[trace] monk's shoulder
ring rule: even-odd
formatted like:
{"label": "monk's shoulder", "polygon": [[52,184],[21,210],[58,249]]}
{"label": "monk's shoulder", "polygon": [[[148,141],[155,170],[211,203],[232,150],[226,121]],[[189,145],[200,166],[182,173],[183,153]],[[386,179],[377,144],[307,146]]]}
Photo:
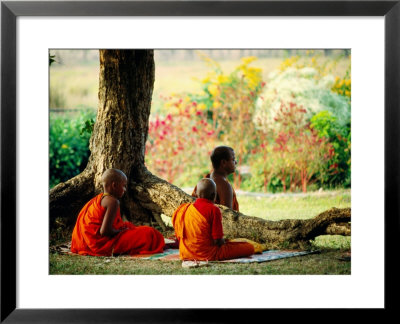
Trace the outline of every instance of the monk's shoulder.
{"label": "monk's shoulder", "polygon": [[228,180],[222,177],[219,177],[214,180],[217,186],[217,191],[220,192],[229,192],[229,194],[233,190],[231,185]]}
{"label": "monk's shoulder", "polygon": [[101,206],[105,208],[118,208],[120,204],[119,200],[112,196],[108,195],[107,196],[103,196],[101,200]]}

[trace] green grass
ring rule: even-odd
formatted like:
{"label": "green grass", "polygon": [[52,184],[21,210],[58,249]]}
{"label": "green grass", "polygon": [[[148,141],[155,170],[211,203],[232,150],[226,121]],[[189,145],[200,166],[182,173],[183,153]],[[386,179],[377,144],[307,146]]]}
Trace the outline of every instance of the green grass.
{"label": "green grass", "polygon": [[332,251],[326,250],[319,254],[314,254],[298,257],[283,259],[260,263],[243,264],[217,263],[211,263],[206,267],[188,269],[182,268],[180,261],[141,260],[127,257],[95,257],[72,255],[66,255],[54,253],[50,253],[50,274],[64,274],[91,275],[95,274],[104,275],[203,275],[285,275],[320,275],[324,274],[331,275],[351,274],[351,263],[346,261],[339,260],[344,251]]}
{"label": "green grass", "polygon": [[247,195],[238,195],[239,204],[241,212],[247,215],[254,216],[274,221],[284,219],[309,219],[333,207],[340,208],[351,207],[351,194],[350,189],[343,189],[341,190],[315,192],[304,194],[275,194],[264,197],[260,196],[256,197]]}
{"label": "green grass", "polygon": [[[179,261],[140,260],[127,257],[95,257],[50,253],[50,274],[136,274],[157,275],[214,274],[229,275],[241,274],[245,275],[256,274],[274,274],[287,275],[294,274],[298,275],[313,274],[351,274],[351,263],[339,260],[342,255],[351,248],[351,237],[322,235],[317,237],[312,243],[312,248],[321,251],[321,253],[260,263],[244,264],[229,264],[211,263],[208,267],[192,269],[183,269]],[[309,193],[305,195],[287,195],[277,194],[270,197],[257,197],[242,195],[238,195],[241,211],[248,215],[256,216],[271,220],[277,220],[287,218],[299,218],[304,219],[313,217],[324,211],[333,207],[343,208],[350,207],[351,197],[350,190],[338,190],[319,193]],[[164,217],[162,218],[170,223],[170,218]],[[70,237],[70,233],[63,240],[67,241]]]}

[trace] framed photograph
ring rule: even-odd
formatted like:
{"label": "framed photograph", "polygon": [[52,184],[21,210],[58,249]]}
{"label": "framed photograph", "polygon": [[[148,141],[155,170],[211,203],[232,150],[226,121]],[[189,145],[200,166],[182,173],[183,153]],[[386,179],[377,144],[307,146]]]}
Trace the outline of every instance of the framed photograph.
{"label": "framed photograph", "polygon": [[[265,316],[267,309],[331,308],[335,309],[356,308],[394,310],[395,302],[392,296],[399,282],[393,264],[393,256],[398,254],[394,240],[399,234],[399,111],[400,1],[261,1],[71,1],[2,1],[1,6],[1,309],[1,321],[14,322],[141,322],[191,322],[208,321],[219,322],[234,321],[239,313],[254,316]],[[191,49],[198,48],[332,48],[351,49],[352,57],[352,258],[351,276],[293,276],[70,276],[50,276],[48,270],[48,99],[48,52],[50,48],[70,49],[125,48]],[[209,292],[216,288],[224,298],[209,297]],[[111,287],[102,292],[100,283]]]}

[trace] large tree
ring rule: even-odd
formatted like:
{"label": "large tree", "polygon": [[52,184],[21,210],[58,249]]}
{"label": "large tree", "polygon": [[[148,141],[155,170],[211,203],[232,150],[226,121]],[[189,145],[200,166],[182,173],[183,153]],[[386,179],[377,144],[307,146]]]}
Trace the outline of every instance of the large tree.
{"label": "large tree", "polygon": [[[90,143],[91,155],[86,169],[79,175],[54,187],[50,192],[50,224],[51,230],[61,223],[67,226],[72,226],[80,209],[88,200],[101,191],[100,177],[107,168],[118,168],[125,172],[129,180],[127,191],[121,203],[121,209],[124,216],[135,223],[147,223],[154,218],[161,224],[160,213],[170,216],[180,204],[195,200],[177,187],[150,173],[145,166],[145,144],[147,139],[148,125],[155,74],[154,54],[152,50],[100,50],[99,100],[97,117]],[[229,237],[245,237],[274,245],[284,243],[288,246],[302,246],[320,234],[335,234],[350,235],[350,209],[332,209],[308,220],[293,220],[269,221],[241,214],[222,206],[224,232]]]}

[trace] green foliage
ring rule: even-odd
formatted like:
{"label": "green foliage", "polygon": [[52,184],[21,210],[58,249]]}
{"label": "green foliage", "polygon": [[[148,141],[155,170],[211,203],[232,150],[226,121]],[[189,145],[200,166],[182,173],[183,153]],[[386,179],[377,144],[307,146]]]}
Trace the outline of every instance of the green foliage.
{"label": "green foliage", "polygon": [[92,118],[88,118],[90,119],[85,120],[84,125],[80,131],[80,135],[83,136],[87,135],[91,136],[95,122],[95,116]]}
{"label": "green foliage", "polygon": [[334,154],[328,162],[328,173],[324,175],[321,182],[333,186],[341,185],[345,187],[351,187],[351,136],[350,127],[342,127],[338,124],[337,119],[330,111],[322,111],[312,117],[310,123],[311,128],[317,131],[319,137],[328,139],[334,150]]}
{"label": "green foliage", "polygon": [[94,122],[95,112],[91,111],[85,111],[74,117],[58,116],[50,116],[49,150],[50,174],[50,188],[73,177],[83,171],[86,166],[90,154],[89,147],[89,141],[91,134],[91,130]]}

